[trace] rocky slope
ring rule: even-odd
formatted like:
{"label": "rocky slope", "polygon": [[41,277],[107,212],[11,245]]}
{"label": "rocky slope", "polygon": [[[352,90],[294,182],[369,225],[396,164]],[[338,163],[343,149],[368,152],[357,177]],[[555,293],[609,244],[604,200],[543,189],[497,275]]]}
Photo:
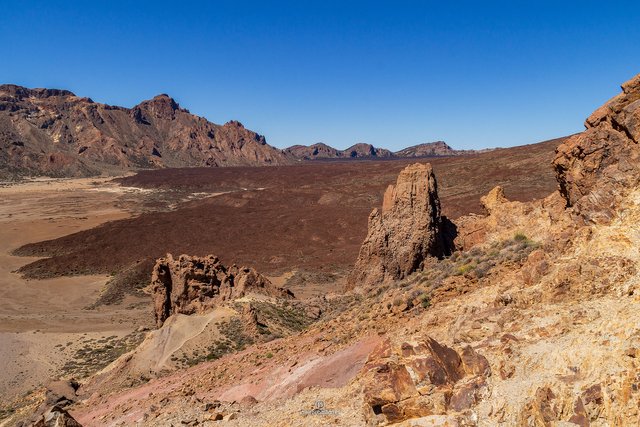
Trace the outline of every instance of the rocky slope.
{"label": "rocky slope", "polygon": [[5,176],[24,174],[60,176],[81,176],[121,172],[129,169],[198,166],[273,165],[284,164],[289,161],[282,151],[268,145],[264,137],[243,127],[239,122],[232,121],[220,126],[188,112],[167,95],[159,95],[130,109],[97,103],[88,98],[79,97],[68,91],[51,89],[30,89],[14,85],[0,85],[0,173]]}

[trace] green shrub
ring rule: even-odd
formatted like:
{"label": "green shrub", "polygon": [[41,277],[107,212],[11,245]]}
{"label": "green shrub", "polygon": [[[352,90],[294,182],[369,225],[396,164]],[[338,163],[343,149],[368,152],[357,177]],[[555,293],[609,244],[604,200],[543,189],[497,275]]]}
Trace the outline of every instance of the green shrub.
{"label": "green shrub", "polygon": [[474,269],[476,265],[472,264],[464,264],[466,265],[459,266],[456,271],[456,275],[463,275],[468,273]]}
{"label": "green shrub", "polygon": [[529,241],[528,237],[524,234],[520,232],[518,232],[515,234],[513,239],[517,242],[527,242]]}
{"label": "green shrub", "polygon": [[421,296],[420,300],[421,306],[425,309],[429,308],[431,305],[431,299],[430,295],[426,294],[425,294]]}

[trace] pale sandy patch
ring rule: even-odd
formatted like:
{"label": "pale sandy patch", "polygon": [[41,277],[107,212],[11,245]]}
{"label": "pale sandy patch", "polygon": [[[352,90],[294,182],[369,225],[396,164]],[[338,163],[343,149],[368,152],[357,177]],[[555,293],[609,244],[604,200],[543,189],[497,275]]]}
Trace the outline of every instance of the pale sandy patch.
{"label": "pale sandy patch", "polygon": [[55,238],[94,227],[105,222],[129,217],[135,208],[130,199],[123,205],[120,199],[123,193],[132,193],[132,189],[121,189],[107,178],[61,179],[40,178],[16,183],[0,183],[0,302],[0,364],[4,367],[0,372],[0,403],[5,403],[59,374],[60,367],[72,357],[81,339],[101,339],[107,336],[121,337],[131,332],[147,318],[147,309],[141,308],[131,309],[137,301],[129,300],[117,307],[104,307],[98,310],[86,310],[88,306],[96,300],[109,276],[99,275],[54,278],[42,280],[26,280],[13,271],[37,258],[12,256],[11,251],[25,244]]}

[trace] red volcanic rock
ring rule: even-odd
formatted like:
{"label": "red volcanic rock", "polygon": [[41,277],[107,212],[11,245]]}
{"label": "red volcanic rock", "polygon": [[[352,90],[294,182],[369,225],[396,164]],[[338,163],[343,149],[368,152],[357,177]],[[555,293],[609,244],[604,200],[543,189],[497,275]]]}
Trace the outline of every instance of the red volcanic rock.
{"label": "red volcanic rock", "polygon": [[385,341],[371,353],[362,371],[362,379],[365,404],[365,414],[372,424],[396,423],[407,419],[431,415],[443,415],[453,412],[460,412],[471,408],[483,397],[487,390],[486,378],[492,374],[487,360],[469,347],[465,348],[461,354],[450,348],[442,345],[430,337],[424,341],[413,343],[404,343],[397,347],[392,347],[389,341]]}
{"label": "red volcanic rock", "polygon": [[436,180],[430,164],[413,164],[401,171],[394,186],[389,186],[384,195],[382,210],[374,209],[369,217],[368,234],[362,245],[356,264],[348,279],[348,287],[375,285],[385,281],[400,279],[415,271],[421,269],[426,258],[443,255],[446,250]]}
{"label": "red volcanic rock", "polygon": [[573,207],[587,222],[605,223],[610,221],[620,198],[630,189],[635,188],[640,182],[640,75],[638,75],[622,85],[622,93],[613,98],[593,113],[585,122],[586,131],[570,138],[558,147],[553,164],[561,192],[568,206]]}
{"label": "red volcanic rock", "polygon": [[230,122],[221,126],[192,114],[166,94],[159,95],[130,109],[96,103],[87,98],[81,98],[68,91],[45,89],[30,89],[13,85],[0,85],[0,172],[13,174],[43,174],[53,176],[82,176],[123,171],[132,168],[184,167],[199,166],[249,166],[286,164],[291,161],[282,151],[268,145],[264,137],[244,128],[239,122]]}
{"label": "red volcanic rock", "polygon": [[223,302],[242,297],[249,293],[257,293],[270,296],[284,298],[290,298],[294,295],[289,291],[275,286],[265,277],[258,273],[254,269],[236,266],[226,267],[215,256],[197,257],[182,255],[175,260],[169,253],[166,258],[161,258],[157,260],[152,273],[151,286],[154,302],[156,325],[161,326],[168,317],[175,313],[190,314],[205,311]]}

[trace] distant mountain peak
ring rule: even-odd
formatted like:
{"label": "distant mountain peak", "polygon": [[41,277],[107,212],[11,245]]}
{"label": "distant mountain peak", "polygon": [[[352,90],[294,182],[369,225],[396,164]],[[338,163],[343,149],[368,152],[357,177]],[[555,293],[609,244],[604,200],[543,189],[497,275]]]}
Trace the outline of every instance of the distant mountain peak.
{"label": "distant mountain peak", "polygon": [[455,156],[466,154],[473,154],[480,151],[470,150],[456,150],[443,141],[436,141],[419,144],[406,148],[396,152],[392,152],[386,149],[376,147],[371,144],[362,142],[355,144],[344,150],[339,150],[320,142],[308,146],[302,145],[296,145],[289,147],[284,150],[288,155],[293,157],[298,160],[331,159],[361,159],[366,158],[371,159],[382,158],[386,159],[395,158],[430,157]]}
{"label": "distant mountain peak", "polygon": [[236,120],[230,120],[224,124],[224,126],[231,127],[235,127],[243,129],[245,128],[243,124],[240,121]]}
{"label": "distant mountain peak", "polygon": [[136,108],[153,113],[157,117],[174,117],[176,111],[180,111],[189,112],[185,109],[182,109],[178,103],[173,98],[168,95],[163,93],[156,96],[149,100],[146,100],[137,105],[134,109]]}

